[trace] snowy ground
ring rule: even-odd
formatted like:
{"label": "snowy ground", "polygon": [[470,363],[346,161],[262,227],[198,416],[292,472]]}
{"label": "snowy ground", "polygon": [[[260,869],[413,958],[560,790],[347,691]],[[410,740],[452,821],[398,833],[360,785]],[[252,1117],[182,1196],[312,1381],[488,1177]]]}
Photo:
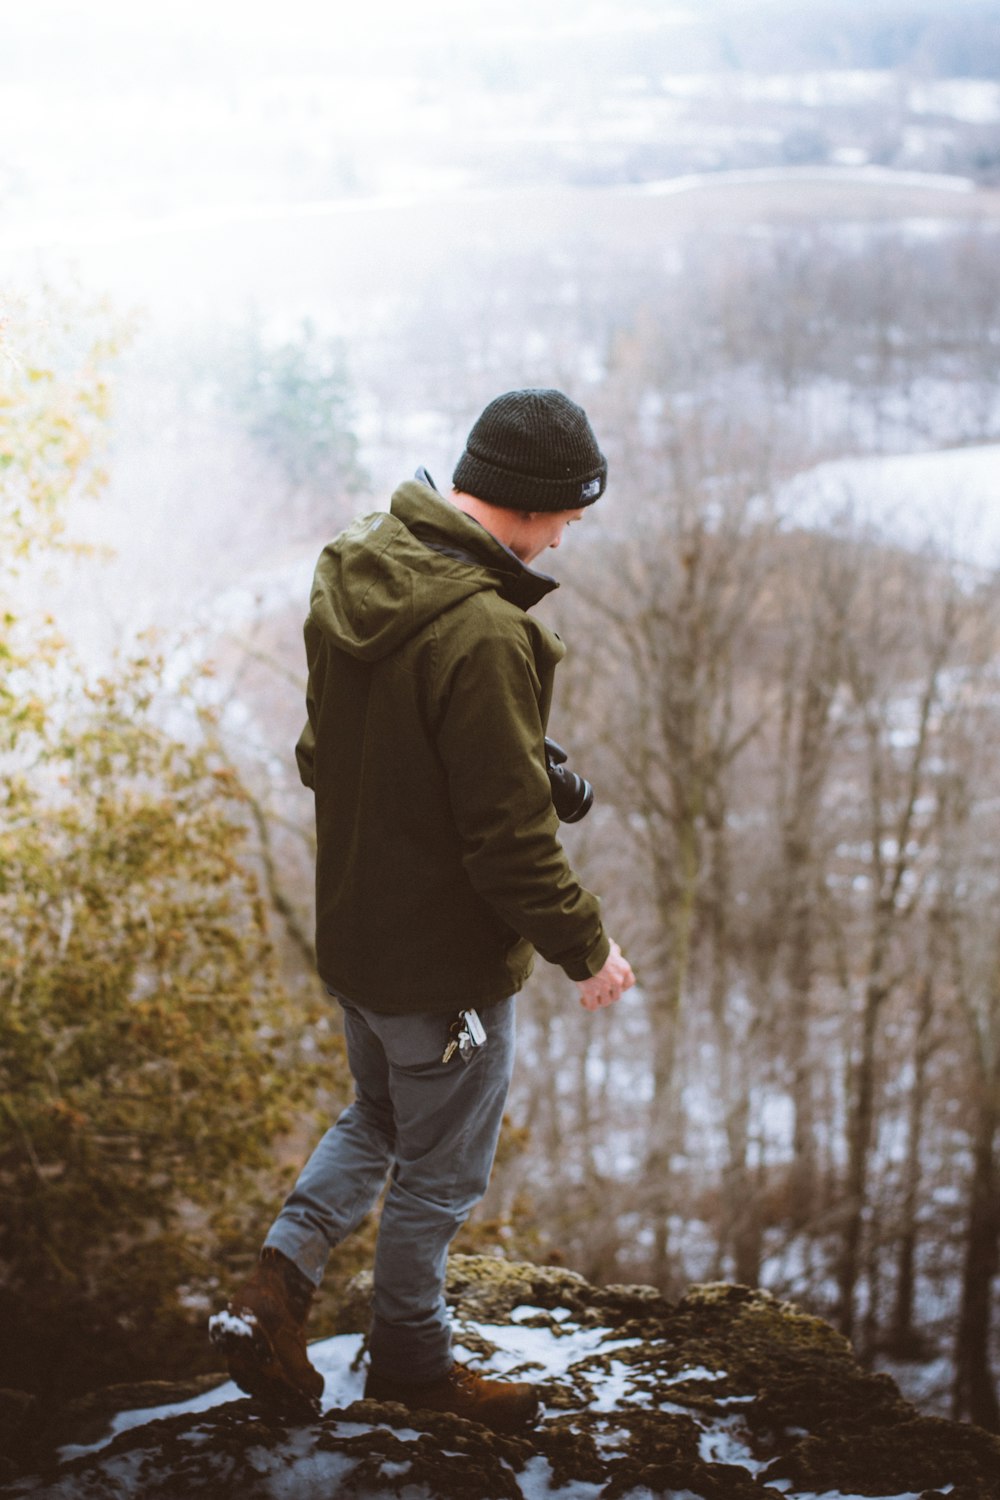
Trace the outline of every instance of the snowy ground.
{"label": "snowy ground", "polygon": [[915,549],[931,546],[960,562],[984,568],[996,568],[1000,562],[1000,444],[924,453],[869,457],[831,461],[796,477],[778,497],[778,512],[797,524],[820,527],[846,524]]}
{"label": "snowy ground", "polygon": [[[607,1329],[578,1326],[568,1308],[546,1312],[524,1305],[513,1310],[509,1324],[465,1323],[470,1344],[482,1337],[497,1349],[488,1361],[456,1343],[456,1356],[476,1368],[518,1378],[543,1377],[575,1385],[582,1380],[594,1394],[585,1404],[589,1412],[607,1417],[597,1436],[600,1452],[610,1461],[620,1453],[629,1433],[616,1427],[615,1414],[645,1404],[642,1372],[613,1356],[642,1342],[617,1338]],[[739,1466],[755,1477],[766,1465],[755,1457],[740,1408],[753,1399],[753,1393],[719,1399],[712,1414],[687,1398],[695,1387],[703,1398],[726,1373],[701,1367],[680,1370],[671,1382],[678,1387],[678,1401],[658,1401],[658,1410],[685,1414],[701,1428],[700,1449],[704,1461]],[[255,1451],[254,1470],[266,1478],[272,1495],[293,1500],[330,1495],[332,1486],[349,1475],[353,1462],[348,1455],[312,1451],[308,1429],[302,1429],[274,1448]],[[311,1346],[311,1358],[326,1380],[323,1411],[342,1410],[363,1397],[364,1374],[360,1335],[334,1337]],[[116,1435],[162,1418],[199,1413],[243,1397],[230,1381],[192,1400],[156,1408],[121,1412],[103,1442],[86,1447],[66,1447],[59,1454],[63,1461],[100,1451]],[[605,1484],[577,1481],[553,1487],[553,1473],[545,1457],[535,1456],[516,1477],[525,1500],[597,1500]],[[689,1490],[653,1493],[641,1487],[629,1491],[630,1500],[700,1500]],[[770,1486],[794,1500],[818,1500],[814,1493],[794,1488],[788,1480],[770,1480]],[[123,1479],[132,1455],[119,1454],[107,1466]],[[406,1500],[433,1500],[422,1484],[405,1487]],[[336,1431],[345,1436],[367,1430],[357,1420],[338,1422]],[[382,1492],[366,1492],[363,1500],[398,1500],[398,1492],[389,1488]],[[862,1500],[840,1491],[825,1491],[825,1500]],[[563,1406],[545,1410],[540,1421],[568,1415]],[[395,1427],[396,1438],[413,1440],[417,1433]],[[891,1500],[918,1500],[917,1492],[903,1492]],[[387,1477],[398,1477],[398,1465],[383,1466]],[[51,1487],[44,1492],[54,1498],[64,1489]],[[9,1494],[29,1494],[32,1490],[13,1487]],[[528,1326],[549,1318],[554,1326]]]}

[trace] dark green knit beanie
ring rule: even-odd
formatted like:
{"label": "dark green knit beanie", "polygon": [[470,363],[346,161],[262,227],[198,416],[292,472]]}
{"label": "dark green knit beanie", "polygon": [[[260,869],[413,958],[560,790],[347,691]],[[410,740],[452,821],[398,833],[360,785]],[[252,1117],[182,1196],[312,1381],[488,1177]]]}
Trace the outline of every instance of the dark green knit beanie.
{"label": "dark green knit beanie", "polygon": [[452,479],[456,489],[498,506],[525,511],[560,511],[584,507],[599,499],[606,485],[607,465],[583,409],[562,393],[552,389],[523,389],[502,394],[489,404],[474,425]]}

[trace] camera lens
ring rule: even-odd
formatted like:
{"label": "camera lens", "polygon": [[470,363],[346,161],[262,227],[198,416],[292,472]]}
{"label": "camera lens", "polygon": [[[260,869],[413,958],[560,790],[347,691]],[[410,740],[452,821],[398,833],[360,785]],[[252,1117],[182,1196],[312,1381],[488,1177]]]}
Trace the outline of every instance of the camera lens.
{"label": "camera lens", "polygon": [[567,768],[564,763],[567,759],[566,751],[556,742],[545,738],[546,761],[553,803],[560,821],[570,823],[578,821],[584,817],[593,803],[594,793],[592,785],[583,777]]}

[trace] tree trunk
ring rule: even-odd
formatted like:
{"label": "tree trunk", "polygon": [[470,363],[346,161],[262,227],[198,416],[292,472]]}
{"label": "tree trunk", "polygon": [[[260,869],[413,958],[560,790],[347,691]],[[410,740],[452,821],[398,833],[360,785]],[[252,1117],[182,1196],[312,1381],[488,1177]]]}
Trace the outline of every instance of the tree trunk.
{"label": "tree trunk", "polygon": [[670,1251],[669,1221],[673,1206],[672,1159],[680,1147],[680,1115],[676,1093],[676,1065],[684,990],[688,977],[700,859],[697,831],[692,820],[678,828],[676,880],[672,872],[662,871],[658,884],[663,896],[658,907],[671,931],[664,1002],[656,1006],[651,1016],[653,1092],[649,1121],[649,1144],[643,1168],[644,1196],[651,1233],[650,1280],[665,1293],[672,1289],[673,1276]]}
{"label": "tree trunk", "polygon": [[749,1133],[749,1096],[742,1090],[740,1096],[728,1112],[727,1125],[729,1156],[723,1184],[727,1230],[733,1254],[734,1279],[741,1284],[754,1287],[759,1286],[762,1252],[762,1234],[757,1190],[748,1161]]}
{"label": "tree trunk", "polygon": [[918,1005],[917,1032],[914,1053],[914,1079],[908,1102],[908,1129],[902,1213],[902,1228],[898,1243],[896,1293],[889,1348],[899,1357],[911,1357],[919,1352],[913,1321],[916,1252],[918,1240],[918,1214],[926,1098],[926,1075],[932,1045],[931,1024],[933,1013],[933,984],[928,976],[921,987]]}
{"label": "tree trunk", "polygon": [[759,1216],[749,1169],[749,1141],[751,1060],[747,1055],[747,1036],[737,1037],[731,1011],[731,963],[729,919],[733,899],[725,804],[720,786],[714,789],[711,825],[708,891],[710,954],[710,1009],[715,1029],[719,1063],[719,1084],[723,1102],[727,1155],[722,1178],[722,1211],[718,1239],[719,1260],[731,1251],[736,1282],[755,1287],[759,1282],[760,1238],[757,1222]]}
{"label": "tree trunk", "polygon": [[837,650],[835,625],[830,637],[815,637],[798,712],[800,717],[794,752],[795,773],[791,804],[783,826],[782,844],[785,873],[784,906],[788,923],[788,944],[785,974],[788,993],[787,1043],[791,1077],[793,1116],[792,1166],[790,1177],[790,1220],[794,1229],[803,1229],[816,1215],[818,1186],[814,1070],[810,1050],[815,952],[816,829],[819,805],[829,760],[831,683]]}
{"label": "tree trunk", "polygon": [[1000,1404],[990,1362],[990,1340],[993,1281],[997,1271],[1000,1228],[1000,1181],[996,1153],[998,1113],[994,1097],[981,1103],[974,1142],[974,1163],[969,1202],[960,1312],[956,1345],[953,1414],[956,1419],[966,1418],[990,1431],[1000,1432]]}
{"label": "tree trunk", "polygon": [[878,1018],[888,992],[878,977],[881,964],[875,963],[866,990],[859,1055],[852,1079],[852,1097],[849,1102],[848,1127],[848,1160],[845,1186],[846,1216],[837,1273],[838,1297],[838,1327],[845,1338],[852,1339],[854,1334],[855,1293],[861,1267],[862,1240],[867,1199],[868,1165],[875,1117],[875,1084]]}
{"label": "tree trunk", "polygon": [[813,957],[812,950],[812,913],[805,868],[792,866],[794,894],[790,912],[790,934],[787,973],[789,997],[787,1040],[790,1058],[793,1116],[792,1163],[790,1177],[789,1218],[793,1229],[802,1229],[815,1215],[818,1182],[813,1071],[809,1054]]}

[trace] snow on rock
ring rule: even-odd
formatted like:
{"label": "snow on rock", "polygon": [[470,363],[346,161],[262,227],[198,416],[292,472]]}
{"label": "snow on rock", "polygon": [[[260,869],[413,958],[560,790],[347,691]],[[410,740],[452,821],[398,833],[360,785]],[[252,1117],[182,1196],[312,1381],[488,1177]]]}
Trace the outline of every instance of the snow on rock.
{"label": "snow on rock", "polygon": [[596,1287],[564,1269],[455,1256],[447,1278],[458,1356],[477,1369],[537,1382],[545,1406],[537,1428],[508,1438],[458,1418],[363,1400],[364,1338],[370,1283],[358,1277],[342,1298],[335,1335],[312,1345],[310,1354],[327,1381],[322,1412],[314,1420],[299,1423],[257,1406],[222,1379],[188,1398],[138,1402],[103,1421],[103,1430],[73,1433],[57,1423],[44,1458],[36,1451],[31,1473],[0,1486],[2,1500],[29,1495],[54,1500],[207,1495],[214,1500],[328,1500],[342,1495],[364,1500],[759,1500],[870,1497],[935,1500],[953,1490],[965,1500],[996,1500],[1000,1440],[971,1426],[922,1417],[903,1401],[890,1378],[861,1371],[847,1343],[829,1326],[762,1292],[720,1284],[694,1287],[675,1305],[649,1287]]}

